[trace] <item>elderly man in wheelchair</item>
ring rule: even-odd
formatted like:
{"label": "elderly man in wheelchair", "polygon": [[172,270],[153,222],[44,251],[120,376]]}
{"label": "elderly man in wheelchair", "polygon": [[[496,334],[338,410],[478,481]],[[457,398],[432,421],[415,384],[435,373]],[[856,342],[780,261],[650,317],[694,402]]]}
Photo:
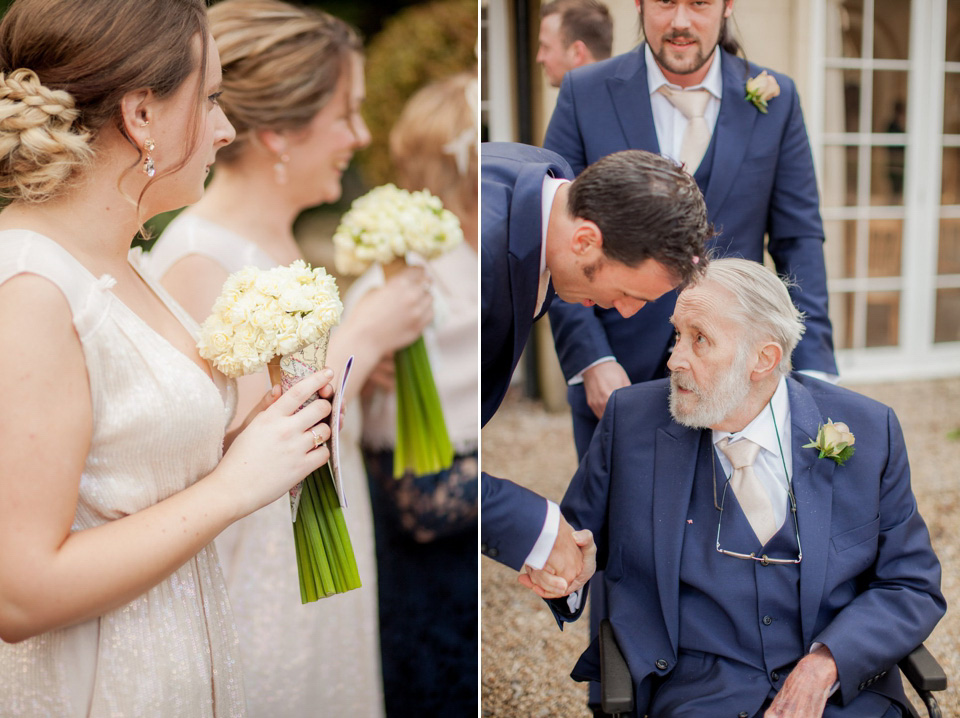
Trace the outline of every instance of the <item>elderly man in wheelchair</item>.
{"label": "elderly man in wheelchair", "polygon": [[[604,569],[609,615],[602,648],[596,641],[576,663],[574,679],[600,680],[600,658],[623,657],[620,711],[660,718],[770,717],[887,718],[912,715],[896,665],[922,643],[945,612],[940,567],[910,486],[909,464],[900,425],[891,409],[856,393],[790,371],[790,356],[803,331],[802,319],[779,277],[759,264],[734,258],[712,261],[701,280],[681,293],[671,320],[677,332],[670,379],[629,386],[614,393],[560,508],[572,527],[594,532],[597,564]],[[573,584],[544,571],[527,571],[520,580],[547,600],[560,625],[581,615],[593,568],[591,560]]]}

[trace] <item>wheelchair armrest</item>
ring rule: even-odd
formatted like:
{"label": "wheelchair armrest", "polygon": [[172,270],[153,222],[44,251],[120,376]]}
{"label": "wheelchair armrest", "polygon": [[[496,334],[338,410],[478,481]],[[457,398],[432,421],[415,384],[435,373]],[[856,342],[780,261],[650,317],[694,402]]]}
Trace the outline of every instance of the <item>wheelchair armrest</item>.
{"label": "wheelchair armrest", "polygon": [[633,682],[626,662],[617,642],[609,619],[603,619],[600,624],[599,639],[601,674],[601,705],[604,712],[613,715],[630,713],[633,709],[634,705]]}
{"label": "wheelchair armrest", "polygon": [[945,673],[937,661],[922,643],[916,649],[903,659],[898,664],[903,673],[916,691],[941,691],[947,688],[947,679]]}

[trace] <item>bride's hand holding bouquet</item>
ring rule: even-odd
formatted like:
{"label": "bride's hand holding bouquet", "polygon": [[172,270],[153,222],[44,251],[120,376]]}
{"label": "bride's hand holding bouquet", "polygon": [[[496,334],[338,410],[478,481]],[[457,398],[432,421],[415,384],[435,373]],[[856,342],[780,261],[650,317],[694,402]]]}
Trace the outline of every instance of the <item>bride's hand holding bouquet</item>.
{"label": "bride's hand holding bouquet", "polygon": [[[325,442],[330,436],[329,418],[334,391],[332,383],[333,373],[329,368],[306,378],[281,395],[275,387],[251,413],[242,430],[237,434],[214,473],[229,483],[224,492],[235,499],[237,518],[242,517],[271,503],[297,485],[303,478],[328,462],[330,455],[327,445],[317,446],[310,430],[317,431]],[[308,401],[318,394],[321,399]]]}
{"label": "bride's hand holding bouquet", "polygon": [[[322,268],[312,268],[300,259],[287,266],[263,271],[250,266],[228,277],[210,315],[201,326],[200,354],[230,378],[255,373],[269,366],[272,383],[280,383],[287,394],[249,421],[253,427],[277,405],[305,415],[300,421],[279,429],[273,440],[284,440],[289,432],[300,431],[309,460],[303,463],[305,480],[289,489],[302,602],[307,602],[360,587],[360,579],[329,462],[330,454],[325,445],[332,433],[329,423],[317,423],[331,413],[332,387],[321,399],[299,388],[308,380],[313,387],[319,374],[332,379],[332,372],[323,368],[330,331],[339,321],[342,310],[336,283]],[[251,471],[270,475],[276,468],[259,462]],[[291,457],[283,457],[284,466],[293,460],[296,469],[299,450]]]}

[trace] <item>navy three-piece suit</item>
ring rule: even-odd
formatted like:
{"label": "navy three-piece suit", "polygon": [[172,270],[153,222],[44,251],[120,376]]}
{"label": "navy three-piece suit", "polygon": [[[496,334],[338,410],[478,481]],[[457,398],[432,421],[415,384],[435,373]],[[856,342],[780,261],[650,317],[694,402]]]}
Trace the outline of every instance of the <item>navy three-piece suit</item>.
{"label": "navy three-piece suit", "polygon": [[[796,373],[787,382],[791,413],[792,484],[798,508],[799,542],[789,510],[782,528],[762,549],[731,492],[722,494],[726,479],[711,442],[711,432],[685,428],[672,420],[668,408],[669,383],[663,379],[615,391],[560,508],[573,527],[593,530],[613,627],[634,681],[638,714],[672,716],[753,716],[780,690],[792,666],[818,642],[827,645],[838,666],[839,686],[823,715],[864,718],[887,715],[891,700],[905,702],[896,663],[927,637],[946,609],[940,589],[940,568],[911,490],[908,461],[901,430],[892,410],[866,397]],[[855,453],[842,467],[805,445],[828,418],[846,423],[856,438]],[[713,480],[724,503],[721,543],[726,550],[791,559],[802,553],[800,564],[765,565],[716,552],[719,512],[714,504]],[[576,664],[574,678],[599,680],[596,641]],[[559,621],[574,619],[559,600],[550,603]]]}
{"label": "navy three-piece suit", "polygon": [[[484,143],[481,147],[481,295],[481,418],[483,426],[491,419],[502,401],[533,325],[539,284],[542,236],[542,187],[545,176],[572,179],[572,173],[566,162],[554,153],[530,146],[508,143]],[[482,473],[481,478],[481,549],[484,554],[519,571],[539,536],[547,513],[547,500],[517,484]],[[553,295],[552,286],[547,292],[541,316],[550,304]]]}
{"label": "navy three-piece suit", "polygon": [[[745,80],[763,70],[721,50],[723,91],[720,110],[708,149],[694,176],[703,193],[710,220],[721,234],[708,244],[719,256],[734,256],[762,262],[765,232],[769,234],[769,250],[779,273],[792,276],[799,284],[790,295],[805,317],[806,332],[793,356],[794,367],[836,374],[831,326],[827,312],[827,292],[822,244],[823,233],[814,168],[796,89],[789,77],[767,70],[780,82],[781,95],[769,101],[767,115],[745,100]],[[589,164],[611,153],[631,148],[660,152],[650,101],[643,43],[631,52],[566,73],[543,145],[564,157],[578,175]],[[665,376],[673,330],[668,322],[677,297],[673,291],[626,320],[613,310],[555,302],[549,312],[561,367],[568,380],[602,357],[614,356],[634,383]],[[569,388],[578,454],[582,457],[597,421],[586,400],[582,383]]]}

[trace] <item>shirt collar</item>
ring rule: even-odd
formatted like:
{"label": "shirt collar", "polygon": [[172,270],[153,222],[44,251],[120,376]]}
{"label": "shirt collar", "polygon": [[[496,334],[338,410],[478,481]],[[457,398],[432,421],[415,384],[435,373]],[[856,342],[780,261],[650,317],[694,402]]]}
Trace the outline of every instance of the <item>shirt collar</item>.
{"label": "shirt collar", "polygon": [[651,96],[657,92],[662,85],[667,85],[674,89],[706,89],[718,100],[722,99],[721,53],[719,47],[715,48],[713,61],[702,83],[690,88],[682,88],[667,81],[655,59],[648,43],[644,43],[644,50],[645,54],[648,88]]}
{"label": "shirt collar", "polygon": [[556,194],[561,185],[570,181],[566,179],[553,177],[545,174],[542,186],[541,199],[541,210],[542,214],[541,231],[540,274],[542,274],[546,268],[546,242],[549,219]]}
{"label": "shirt collar", "polygon": [[740,432],[732,433],[724,431],[714,430],[712,438],[714,445],[725,437],[730,437],[731,441],[741,438],[746,438],[761,446],[761,448],[780,458],[781,454],[780,448],[784,434],[783,427],[787,426],[790,419],[790,409],[786,378],[781,377],[770,403],[773,409],[773,416],[767,406]]}

